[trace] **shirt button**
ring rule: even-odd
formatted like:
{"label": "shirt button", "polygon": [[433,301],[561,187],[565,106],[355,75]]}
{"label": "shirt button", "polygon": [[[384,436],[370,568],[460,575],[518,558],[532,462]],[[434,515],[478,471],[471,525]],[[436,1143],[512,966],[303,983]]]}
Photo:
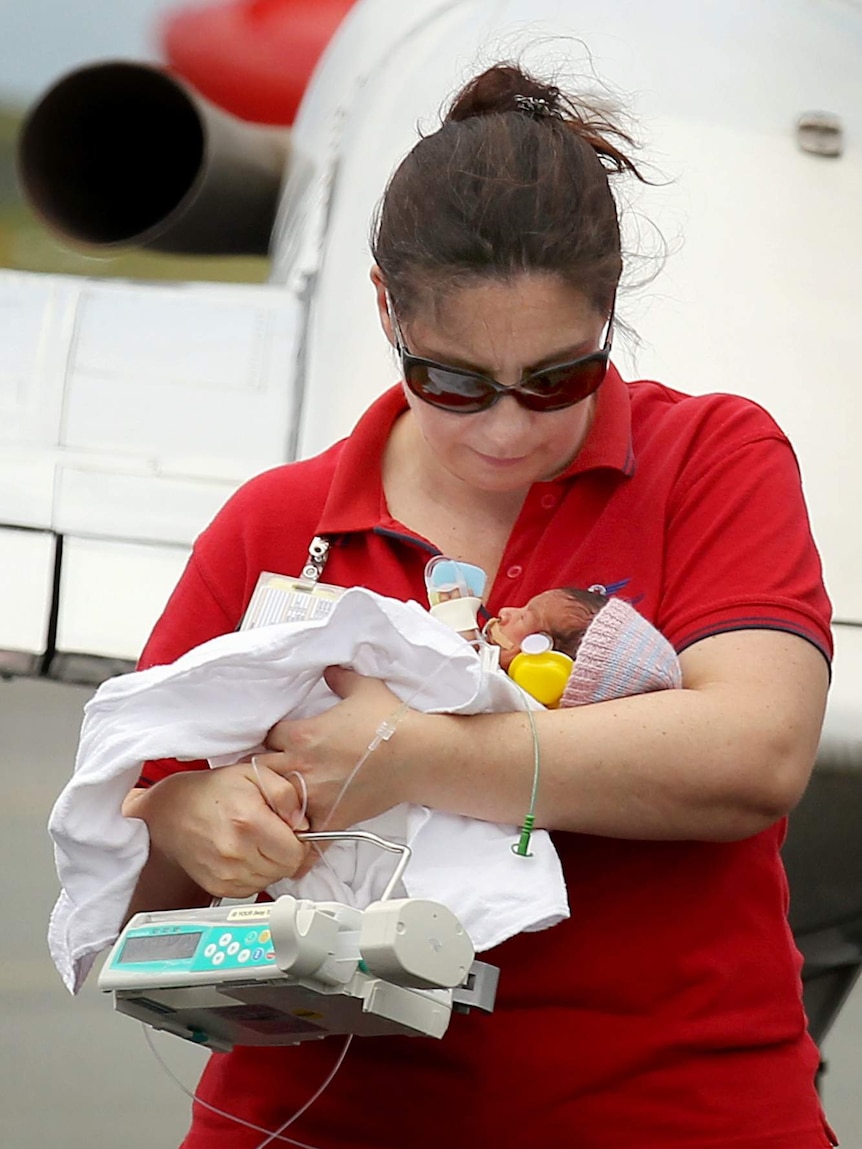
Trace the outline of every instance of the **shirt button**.
{"label": "shirt button", "polygon": [[522,573],[523,568],[519,565],[514,565],[509,568],[507,572],[507,576],[511,579],[515,579],[519,577]]}
{"label": "shirt button", "polygon": [[553,509],[557,504],[557,496],[549,493],[543,496],[541,500],[541,506],[545,509]]}

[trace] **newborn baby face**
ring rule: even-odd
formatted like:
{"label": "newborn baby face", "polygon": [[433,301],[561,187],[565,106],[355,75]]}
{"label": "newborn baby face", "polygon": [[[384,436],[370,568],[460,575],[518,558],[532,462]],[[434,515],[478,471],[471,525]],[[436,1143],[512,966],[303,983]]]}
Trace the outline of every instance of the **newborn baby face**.
{"label": "newborn baby face", "polygon": [[527,635],[546,632],[552,639],[557,629],[564,624],[570,605],[565,595],[560,590],[550,590],[537,595],[522,607],[503,607],[496,618],[490,620],[483,629],[489,641],[500,647],[500,666],[506,671],[515,655],[519,653],[522,641]]}

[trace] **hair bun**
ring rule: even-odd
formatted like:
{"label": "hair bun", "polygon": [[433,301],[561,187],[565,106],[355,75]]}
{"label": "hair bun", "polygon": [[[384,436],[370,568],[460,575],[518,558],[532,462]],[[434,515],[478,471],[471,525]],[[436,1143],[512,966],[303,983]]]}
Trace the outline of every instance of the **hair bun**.
{"label": "hair bun", "polygon": [[449,122],[457,122],[473,117],[517,111],[534,119],[553,118],[562,119],[562,113],[559,105],[560,91],[556,86],[539,81],[512,64],[498,64],[488,69],[468,83],[455,99],[445,118]]}
{"label": "hair bun", "polygon": [[572,132],[593,150],[605,168],[620,173],[627,171],[643,179],[633,161],[613,141],[615,137],[624,145],[634,146],[634,141],[598,105],[593,107],[588,99],[566,95],[555,85],[541,81],[512,63],[500,63],[489,68],[469,82],[455,97],[444,120],[444,124],[501,113],[516,112],[537,122],[557,123]]}

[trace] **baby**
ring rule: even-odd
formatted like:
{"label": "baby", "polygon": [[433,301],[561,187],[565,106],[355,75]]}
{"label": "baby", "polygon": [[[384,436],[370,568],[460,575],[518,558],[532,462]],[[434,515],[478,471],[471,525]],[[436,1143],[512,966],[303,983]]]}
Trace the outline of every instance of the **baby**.
{"label": "baby", "polygon": [[[484,639],[500,648],[499,665],[527,690],[548,705],[575,706],[662,689],[681,688],[681,670],[674,650],[664,637],[628,603],[595,590],[557,588],[538,594],[521,608],[505,607],[483,626]],[[531,677],[525,652],[532,651],[531,659],[557,659],[549,673],[557,676],[560,686],[545,696],[531,689]],[[546,643],[535,643],[536,635],[546,637]],[[543,646],[550,648],[546,655]]]}

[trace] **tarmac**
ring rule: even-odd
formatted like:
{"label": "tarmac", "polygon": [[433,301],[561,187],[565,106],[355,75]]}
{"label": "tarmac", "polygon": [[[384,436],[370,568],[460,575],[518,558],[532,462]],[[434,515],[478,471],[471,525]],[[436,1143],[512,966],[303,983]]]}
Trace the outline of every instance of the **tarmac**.
{"label": "tarmac", "polygon": [[[138,1022],[113,1013],[110,1000],[95,987],[95,973],[77,999],[67,994],[49,958],[45,940],[47,920],[58,889],[46,824],[51,807],[72,771],[83,706],[93,690],[41,680],[0,680],[0,903],[7,919],[0,943],[0,1149],[171,1149],[180,1143],[188,1123],[190,1101],[183,1089],[192,1090],[206,1055],[193,1046],[165,1034],[153,1033],[153,1042],[164,1065],[154,1055]],[[862,1149],[862,981],[857,985],[823,1046],[828,1069],[823,1082],[824,1105],[845,1149]]]}

